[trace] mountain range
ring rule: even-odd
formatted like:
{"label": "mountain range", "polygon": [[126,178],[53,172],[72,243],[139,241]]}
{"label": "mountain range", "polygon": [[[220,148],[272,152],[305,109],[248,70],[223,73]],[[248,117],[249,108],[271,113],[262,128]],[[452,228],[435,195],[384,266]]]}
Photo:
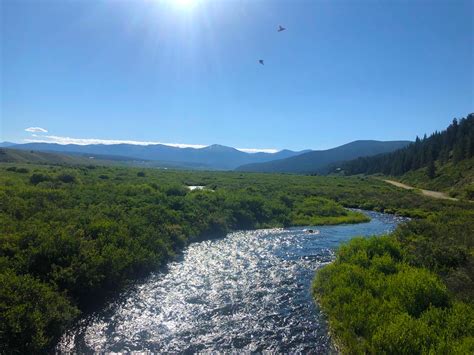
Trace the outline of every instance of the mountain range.
{"label": "mountain range", "polygon": [[266,172],[309,173],[328,171],[328,165],[357,158],[390,152],[408,145],[410,141],[356,141],[332,149],[316,151],[307,150],[299,151],[284,150],[274,153],[247,153],[234,148],[216,144],[201,148],[180,148],[160,144],[150,145],[116,144],[107,145],[101,144],[85,145],[46,143],[32,143],[18,144],[6,142],[0,143],[0,147],[27,151],[56,153],[104,160],[123,161],[129,164],[154,167],[169,167],[193,169],[220,170],[230,170]]}
{"label": "mountain range", "polygon": [[412,142],[408,141],[386,141],[364,140],[357,140],[332,149],[307,152],[296,156],[271,161],[263,163],[251,164],[241,166],[236,169],[240,171],[257,172],[302,173],[327,173],[332,168],[334,164],[362,157],[366,157],[394,151],[405,147]]}
{"label": "mountain range", "polygon": [[182,168],[217,170],[232,170],[242,165],[252,163],[259,163],[277,159],[281,159],[297,155],[308,151],[302,151],[298,152],[289,150],[284,150],[274,153],[266,153],[262,152],[254,153],[246,153],[234,148],[216,144],[201,148],[179,148],[161,144],[151,145],[117,144],[106,145],[102,144],[84,145],[80,145],[70,144],[64,145],[53,143],[36,143],[16,144],[4,142],[0,143],[0,147],[6,147],[19,150],[25,150],[45,152],[51,152],[74,155],[86,155],[100,158],[118,156],[139,161],[147,161],[152,162],[151,166],[174,166]]}

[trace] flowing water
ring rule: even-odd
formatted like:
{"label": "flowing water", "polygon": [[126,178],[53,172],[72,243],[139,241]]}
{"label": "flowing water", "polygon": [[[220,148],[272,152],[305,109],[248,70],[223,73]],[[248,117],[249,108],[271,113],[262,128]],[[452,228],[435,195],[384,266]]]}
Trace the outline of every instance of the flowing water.
{"label": "flowing water", "polygon": [[78,353],[144,351],[160,352],[237,351],[258,352],[262,351],[327,353],[331,351],[331,344],[324,317],[312,300],[310,289],[315,270],[333,260],[335,247],[354,236],[383,234],[394,229],[403,219],[394,216],[366,211],[372,222],[353,225],[314,227],[319,233],[310,234],[304,228],[274,229],[235,232],[222,239],[195,243],[186,248],[179,260],[169,263],[166,270],[153,274],[144,282],[123,293],[116,301],[103,310],[86,317],[64,336],[56,349],[61,352],[72,351]]}

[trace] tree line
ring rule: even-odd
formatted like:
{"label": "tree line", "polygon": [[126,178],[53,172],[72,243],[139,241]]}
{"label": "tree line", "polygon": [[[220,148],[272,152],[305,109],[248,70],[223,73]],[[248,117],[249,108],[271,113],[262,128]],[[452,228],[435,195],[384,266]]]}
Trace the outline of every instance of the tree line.
{"label": "tree line", "polygon": [[426,135],[421,139],[417,136],[415,142],[406,147],[391,153],[383,154],[371,157],[362,157],[355,160],[343,163],[340,167],[346,175],[365,174],[372,174],[381,173],[386,175],[399,176],[411,171],[426,167],[428,177],[434,178],[436,170],[435,161],[439,161],[440,164],[444,164],[449,161],[455,164],[465,159],[471,159],[474,155],[474,113],[470,113],[466,118],[456,119],[450,124],[446,130],[439,132],[435,132],[428,137]]}

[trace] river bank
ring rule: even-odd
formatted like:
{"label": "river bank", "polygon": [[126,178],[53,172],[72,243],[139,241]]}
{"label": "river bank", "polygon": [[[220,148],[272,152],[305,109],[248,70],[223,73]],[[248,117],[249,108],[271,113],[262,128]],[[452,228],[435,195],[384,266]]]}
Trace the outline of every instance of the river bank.
{"label": "river bank", "polygon": [[474,310],[472,302],[474,298],[474,281],[472,277],[472,252],[473,210],[447,210],[427,220],[414,220],[402,225],[389,236],[365,239],[356,237],[337,251],[335,261],[321,269],[316,275],[313,285],[313,295],[328,316],[329,326],[339,349],[344,353],[389,353],[395,350],[401,353],[442,353],[465,354],[474,352],[473,324]]}
{"label": "river bank", "polygon": [[[0,247],[0,277],[4,286],[0,291],[5,307],[0,316],[0,351],[31,353],[47,350],[80,313],[96,307],[137,280],[165,265],[191,243],[205,239],[225,236],[230,231],[274,227],[286,227],[297,224],[304,225],[363,222],[367,217],[357,212],[349,211],[344,207],[386,211],[412,216],[425,216],[436,213],[444,204],[461,203],[441,200],[436,202],[372,179],[337,177],[301,176],[212,172],[168,171],[92,166],[50,166],[27,164],[18,167],[0,164],[0,216],[3,226]],[[186,186],[205,186],[212,191],[206,189],[190,191]]]}
{"label": "river bank", "polygon": [[94,351],[154,351],[159,352],[240,351],[328,352],[331,346],[324,317],[312,300],[309,286],[315,270],[333,260],[333,249],[341,242],[358,235],[382,234],[393,230],[403,218],[372,212],[363,212],[371,218],[371,222],[353,225],[319,226],[319,235],[309,234],[303,228],[275,229],[235,232],[222,239],[193,243],[184,252],[182,258],[169,264],[166,272],[153,274],[148,280],[132,289],[102,311],[94,314],[78,323],[75,328],[64,336],[57,349],[63,351],[89,352]]}

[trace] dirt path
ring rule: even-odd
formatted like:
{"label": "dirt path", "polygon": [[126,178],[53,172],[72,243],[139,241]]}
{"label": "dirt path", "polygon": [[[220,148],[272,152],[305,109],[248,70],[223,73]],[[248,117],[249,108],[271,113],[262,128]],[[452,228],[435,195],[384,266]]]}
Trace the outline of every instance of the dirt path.
{"label": "dirt path", "polygon": [[[448,196],[446,193],[428,190],[420,189],[417,190],[420,190],[423,195],[428,196],[434,198],[442,199],[446,199],[456,201],[459,199]],[[406,189],[410,190],[415,189],[417,189],[417,188],[392,180],[383,180],[386,182],[395,186]]]}

